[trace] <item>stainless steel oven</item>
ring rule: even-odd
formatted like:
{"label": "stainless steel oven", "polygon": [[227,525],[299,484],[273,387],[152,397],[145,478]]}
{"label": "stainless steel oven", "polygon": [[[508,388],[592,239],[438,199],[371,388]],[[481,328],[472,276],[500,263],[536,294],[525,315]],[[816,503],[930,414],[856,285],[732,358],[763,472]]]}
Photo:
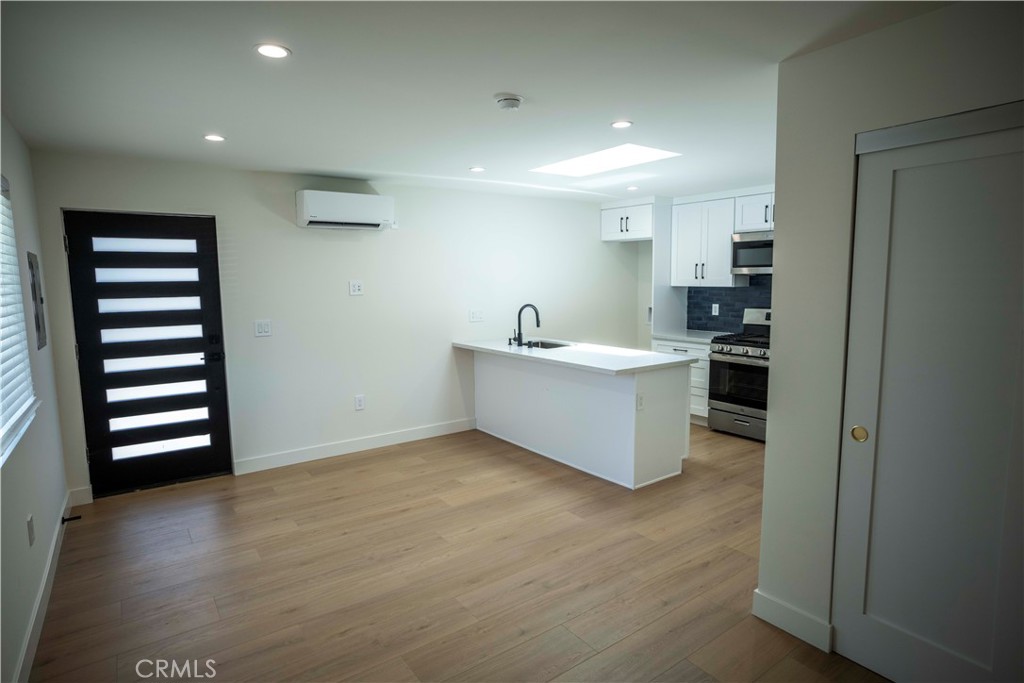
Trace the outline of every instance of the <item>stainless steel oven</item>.
{"label": "stainless steel oven", "polygon": [[764,441],[766,429],[768,381],[769,372],[771,312],[767,309],[745,309],[744,314],[744,332],[713,337],[709,359],[708,400],[708,427],[737,434]]}
{"label": "stainless steel oven", "polygon": [[750,275],[773,274],[773,251],[774,231],[736,233],[732,234],[732,274],[743,275]]}
{"label": "stainless steel oven", "polygon": [[763,440],[765,436],[767,412],[768,360],[757,358],[742,358],[725,354],[711,353],[709,365],[709,427]]}

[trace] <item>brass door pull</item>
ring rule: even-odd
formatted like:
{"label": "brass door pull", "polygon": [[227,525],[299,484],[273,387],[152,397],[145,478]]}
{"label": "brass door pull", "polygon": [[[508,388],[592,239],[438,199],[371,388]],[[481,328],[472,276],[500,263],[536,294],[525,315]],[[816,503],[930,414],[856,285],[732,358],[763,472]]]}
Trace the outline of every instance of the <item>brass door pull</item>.
{"label": "brass door pull", "polygon": [[863,426],[857,425],[852,428],[850,433],[852,438],[856,441],[861,443],[866,441],[869,437],[869,433],[867,429]]}

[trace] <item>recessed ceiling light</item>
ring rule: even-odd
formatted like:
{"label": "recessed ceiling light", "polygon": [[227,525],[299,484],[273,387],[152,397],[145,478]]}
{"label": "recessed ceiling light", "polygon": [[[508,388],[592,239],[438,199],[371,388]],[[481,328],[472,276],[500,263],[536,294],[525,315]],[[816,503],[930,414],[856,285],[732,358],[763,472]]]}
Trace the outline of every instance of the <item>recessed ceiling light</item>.
{"label": "recessed ceiling light", "polygon": [[536,168],[530,170],[534,172],[554,174],[575,177],[582,177],[681,155],[677,153],[633,144],[625,144],[619,146],[584,155]]}
{"label": "recessed ceiling light", "polygon": [[634,124],[630,121],[626,120],[618,120],[611,124],[612,127],[618,129],[622,129],[631,127]]}
{"label": "recessed ceiling light", "polygon": [[279,45],[267,43],[269,44],[260,44],[255,47],[258,53],[266,57],[274,59],[280,59],[289,56],[292,52],[287,48]]}
{"label": "recessed ceiling light", "polygon": [[636,191],[640,188],[637,186],[630,186],[626,188],[628,192],[629,191]]}
{"label": "recessed ceiling light", "polygon": [[476,173],[480,173],[485,171],[485,167],[475,166],[469,168],[469,171]]}
{"label": "recessed ceiling light", "polygon": [[208,134],[204,136],[205,140],[212,142],[222,142],[226,140],[223,136],[216,134]]}

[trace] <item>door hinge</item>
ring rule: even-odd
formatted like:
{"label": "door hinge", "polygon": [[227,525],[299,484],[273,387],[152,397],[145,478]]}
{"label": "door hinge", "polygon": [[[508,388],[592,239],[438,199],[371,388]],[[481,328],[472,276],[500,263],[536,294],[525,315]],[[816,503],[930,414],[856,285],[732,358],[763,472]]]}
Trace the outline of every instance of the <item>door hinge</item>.
{"label": "door hinge", "polygon": [[64,249],[66,254],[70,254],[69,247],[69,243],[68,238],[66,234],[64,234],[63,237]]}

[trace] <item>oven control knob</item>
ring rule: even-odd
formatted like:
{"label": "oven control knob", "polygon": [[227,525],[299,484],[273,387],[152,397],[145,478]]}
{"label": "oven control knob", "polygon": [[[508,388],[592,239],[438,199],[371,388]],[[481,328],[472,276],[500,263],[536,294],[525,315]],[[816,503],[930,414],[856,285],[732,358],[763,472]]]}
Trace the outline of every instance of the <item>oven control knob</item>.
{"label": "oven control knob", "polygon": [[731,346],[726,346],[724,349],[724,351],[728,352],[732,352],[732,350],[733,350]]}
{"label": "oven control knob", "polygon": [[743,348],[742,350],[742,354],[744,355],[748,355],[749,353],[749,349],[747,348]]}
{"label": "oven control knob", "polygon": [[759,355],[763,357],[767,356],[767,351],[763,349],[762,349],[760,350],[759,351]]}

